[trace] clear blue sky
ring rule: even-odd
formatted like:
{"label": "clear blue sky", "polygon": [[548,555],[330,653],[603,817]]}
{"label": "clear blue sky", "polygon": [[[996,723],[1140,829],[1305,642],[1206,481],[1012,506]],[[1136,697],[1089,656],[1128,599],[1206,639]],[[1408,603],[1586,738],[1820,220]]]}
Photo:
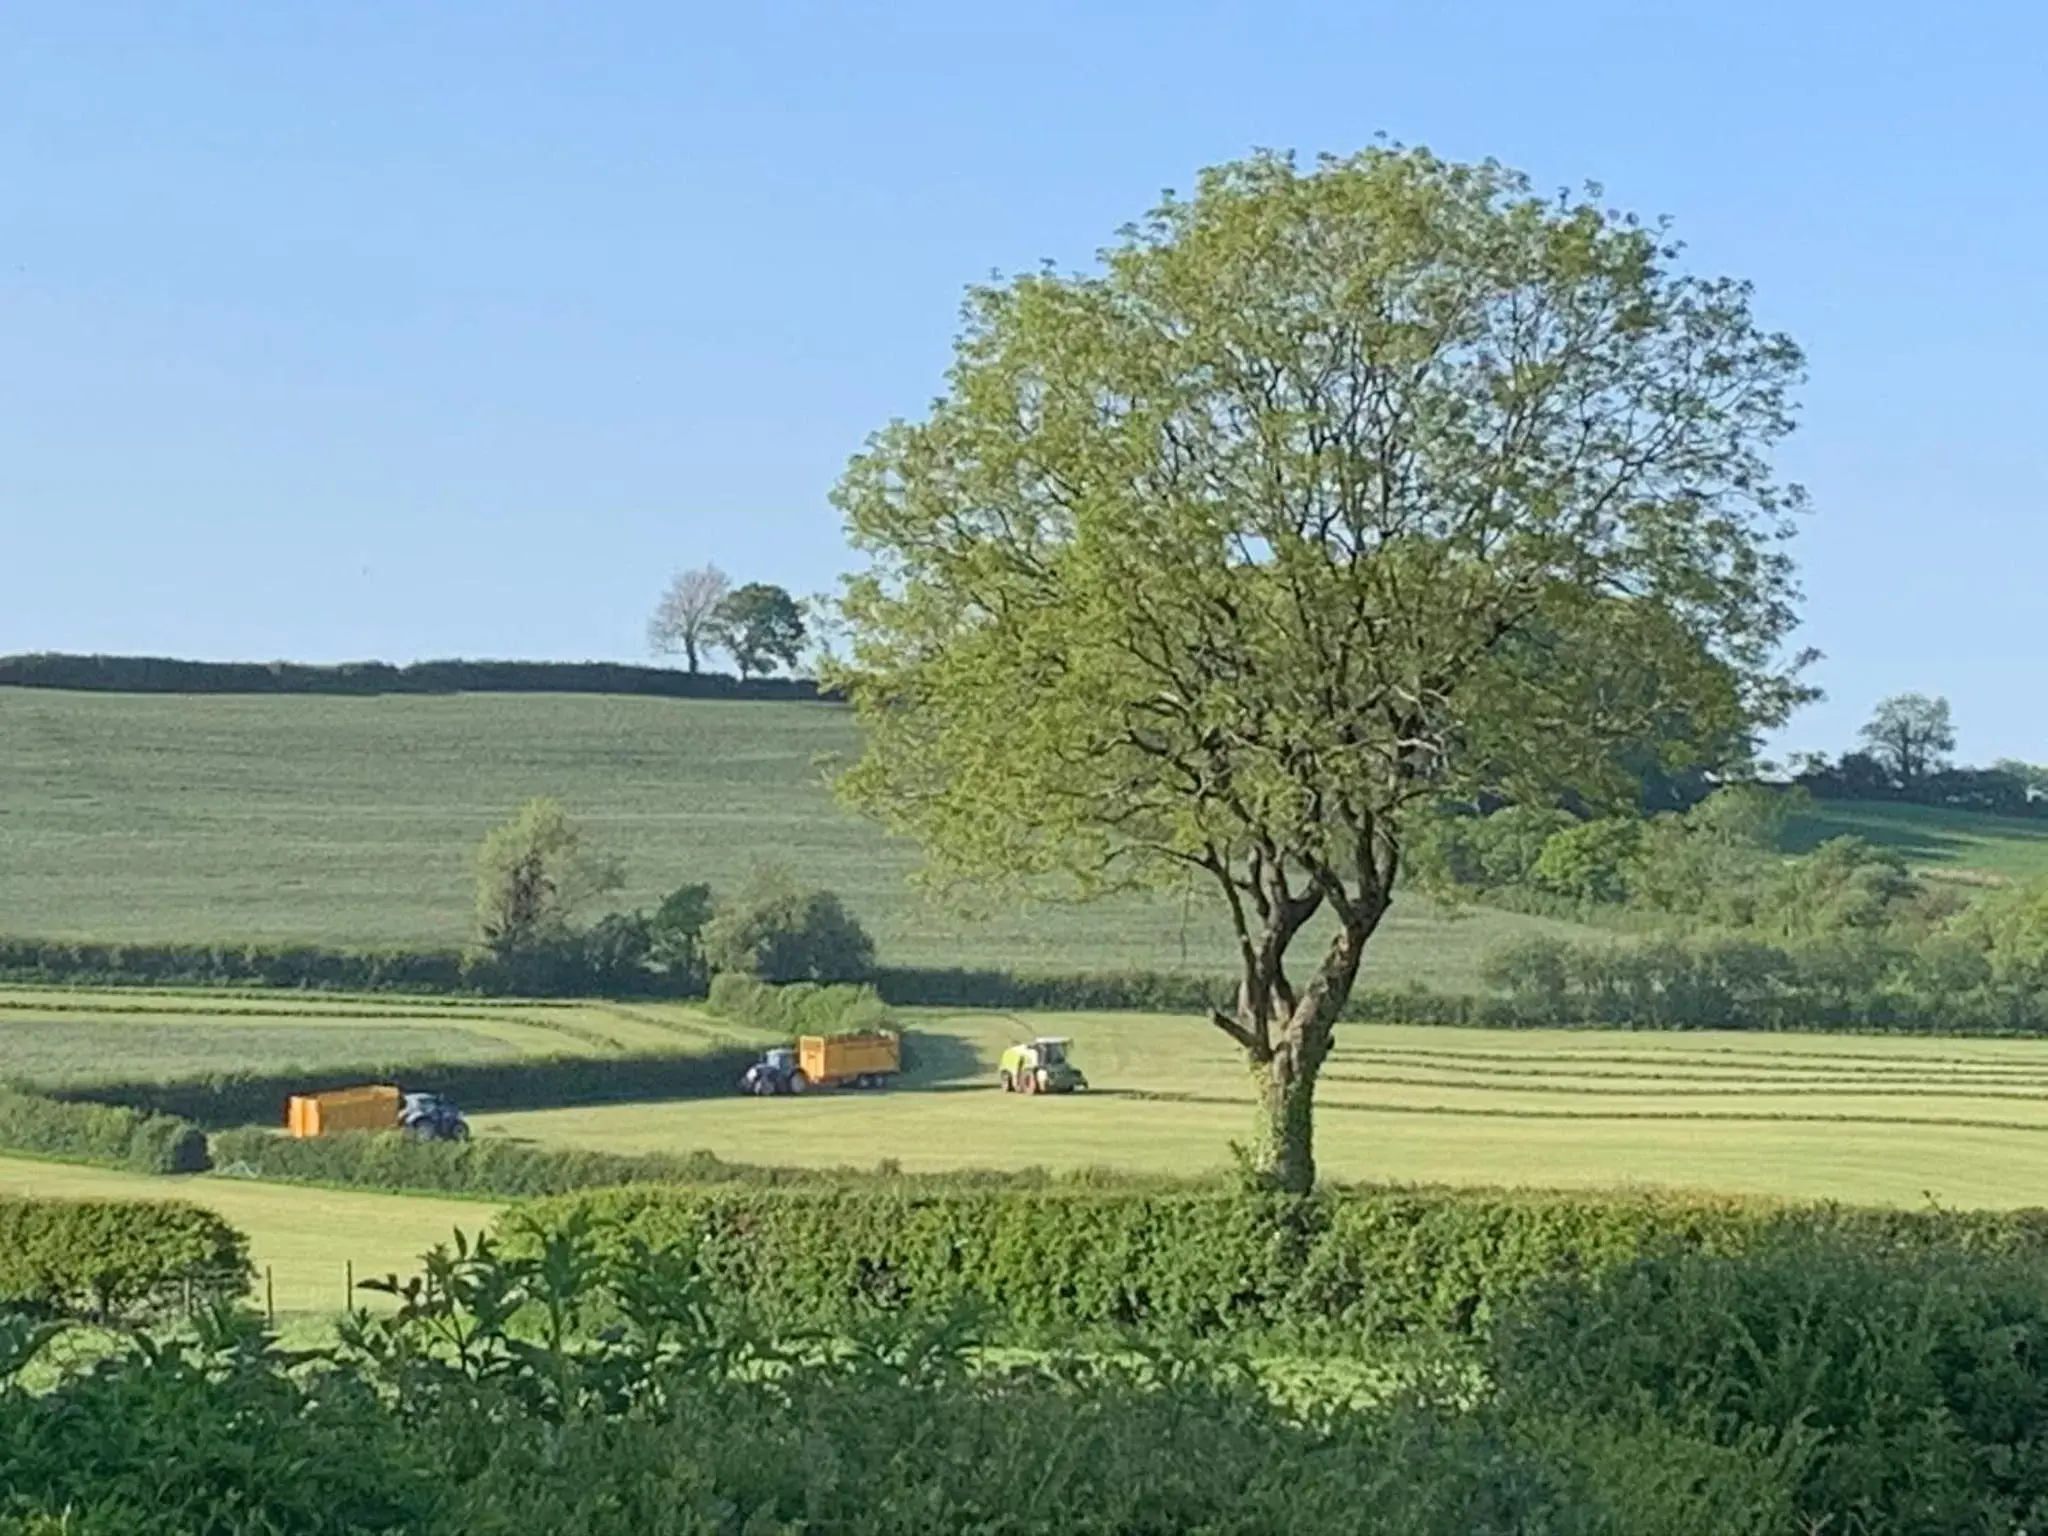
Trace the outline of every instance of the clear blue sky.
{"label": "clear blue sky", "polygon": [[963,284],[1047,258],[1078,265],[1162,189],[1256,146],[1352,150],[1380,131],[1458,157],[1496,156],[1553,185],[1598,178],[1618,204],[1676,217],[1697,266],[1752,277],[1765,320],[1793,331],[1812,359],[1803,426],[1783,459],[1817,507],[1801,548],[1827,703],[1804,714],[1783,745],[1841,747],[1879,694],[1913,687],[1953,698],[1967,758],[2048,757],[2048,651],[2039,638],[2048,578],[2048,286],[2048,4],[2010,3],[1422,4],[963,4],[235,4],[15,0],[0,11],[0,646],[224,658],[631,657],[666,571],[705,560],[803,592],[827,587],[847,561],[825,493],[867,430],[922,407],[940,382]]}

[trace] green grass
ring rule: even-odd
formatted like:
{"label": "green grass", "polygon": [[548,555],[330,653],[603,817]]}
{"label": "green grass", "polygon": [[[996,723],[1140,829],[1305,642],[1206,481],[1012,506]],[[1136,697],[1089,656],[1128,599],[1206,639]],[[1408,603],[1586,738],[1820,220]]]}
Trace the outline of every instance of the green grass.
{"label": "green grass", "polygon": [[0,987],[0,1081],[57,1084],[120,1079],[141,1080],[352,1065],[695,1050],[704,1046],[752,1042],[757,1034],[674,1003],[561,1003],[243,994],[200,991],[65,990]]}
{"label": "green grass", "polygon": [[1817,802],[1812,810],[1795,818],[1788,830],[1789,851],[1805,852],[1828,838],[1852,835],[1898,852],[1911,863],[1932,873],[2021,881],[2048,877],[2048,821],[2001,817],[1942,808],[1871,802]]}
{"label": "green grass", "polygon": [[[2048,1202],[2048,1042],[1551,1031],[1512,1032],[1354,1025],[1343,1030],[1319,1099],[1318,1154],[1326,1178],[1585,1188],[1639,1184],[1878,1204],[2013,1207]],[[984,1014],[933,1014],[916,1021],[934,1067],[897,1092],[784,1100],[709,1100],[481,1116],[478,1131],[623,1151],[708,1149],[729,1160],[804,1165],[867,1165],[894,1158],[907,1169],[1099,1165],[1178,1174],[1223,1168],[1252,1121],[1244,1069],[1221,1036],[1193,1022],[1126,1015],[1035,1016],[1025,1021]],[[1088,1094],[1041,1100],[1005,1097],[991,1085],[994,1056],[1008,1041],[1043,1030],[1070,1034],[1093,1086]]]}
{"label": "green grass", "polygon": [[458,1229],[471,1234],[487,1228],[498,1207],[483,1203],[284,1186],[211,1176],[164,1178],[0,1157],[0,1195],[92,1199],[184,1199],[213,1209],[249,1236],[258,1276],[255,1298],[262,1305],[267,1268],[279,1314],[331,1313],[342,1309],[350,1263],[358,1280],[391,1273],[414,1274],[419,1256]]}
{"label": "green grass", "polygon": [[[887,963],[1065,970],[1229,968],[1217,906],[1206,895],[1078,909],[1004,908],[976,921],[915,895],[906,882],[916,853],[838,807],[825,786],[824,760],[858,746],[849,714],[833,706],[553,695],[362,698],[120,695],[0,689],[0,932],[78,939],[267,940],[406,946],[459,944],[471,934],[471,853],[486,830],[535,794],[558,796],[601,846],[625,857],[628,903],[647,904],[689,879],[730,888],[759,854],[785,859],[808,881],[839,890],[876,935]],[[1405,896],[1374,943],[1367,982],[1469,986],[1480,951],[1504,933],[1570,930],[1568,925],[1481,909],[1449,917]]]}

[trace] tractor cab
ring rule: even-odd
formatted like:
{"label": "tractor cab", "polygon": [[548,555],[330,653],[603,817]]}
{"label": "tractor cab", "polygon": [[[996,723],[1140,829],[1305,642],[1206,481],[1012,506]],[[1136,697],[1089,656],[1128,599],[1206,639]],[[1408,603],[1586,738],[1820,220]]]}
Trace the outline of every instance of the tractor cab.
{"label": "tractor cab", "polygon": [[748,1068],[741,1081],[742,1091],[759,1096],[773,1096],[804,1092],[808,1084],[799,1064],[797,1051],[791,1047],[778,1047],[767,1050],[758,1061]]}
{"label": "tractor cab", "polygon": [[1070,1039],[1062,1037],[1040,1037],[1027,1044],[1014,1046],[1005,1051],[1001,1060],[999,1078],[1005,1092],[1038,1093],[1062,1093],[1086,1089],[1086,1078],[1072,1063],[1069,1056]]}
{"label": "tractor cab", "polygon": [[423,1092],[411,1092],[403,1094],[399,1117],[400,1129],[415,1138],[434,1141],[467,1141],[470,1136],[470,1129],[464,1116],[453,1102],[440,1094]]}

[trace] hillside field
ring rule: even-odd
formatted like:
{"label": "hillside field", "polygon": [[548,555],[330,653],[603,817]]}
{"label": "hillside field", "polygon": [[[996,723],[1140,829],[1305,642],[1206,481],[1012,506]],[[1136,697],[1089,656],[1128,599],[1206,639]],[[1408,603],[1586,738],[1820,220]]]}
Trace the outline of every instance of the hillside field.
{"label": "hillside field", "polygon": [[[834,705],[505,694],[367,698],[104,694],[0,689],[0,932],[53,938],[215,942],[267,940],[394,946],[459,945],[472,934],[471,857],[484,832],[534,794],[558,797],[601,848],[623,857],[628,884],[619,901],[643,906],[690,879],[730,888],[761,855],[785,861],[808,882],[838,890],[877,937],[885,964],[1054,970],[1225,970],[1231,961],[1216,904],[1205,894],[1077,909],[1008,907],[973,919],[910,888],[915,851],[837,806],[826,785],[827,764],[858,747],[849,714]],[[1405,895],[1375,941],[1365,982],[1469,987],[1479,953],[1504,933],[1574,930],[1568,925],[1486,910],[1444,915]]]}
{"label": "hillside field", "polygon": [[1852,835],[1896,852],[1930,874],[2018,881],[2048,878],[2048,819],[2031,820],[1899,803],[1818,801],[1788,827],[1788,845],[1793,852],[1805,852],[1827,838]]}

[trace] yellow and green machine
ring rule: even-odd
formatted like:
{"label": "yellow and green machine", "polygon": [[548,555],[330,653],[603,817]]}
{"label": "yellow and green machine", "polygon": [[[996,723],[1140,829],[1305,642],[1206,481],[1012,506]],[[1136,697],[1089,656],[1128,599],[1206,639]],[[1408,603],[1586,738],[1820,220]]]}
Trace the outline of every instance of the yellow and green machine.
{"label": "yellow and green machine", "polygon": [[1070,1039],[1058,1037],[1040,1037],[1028,1043],[1013,1046],[1005,1050],[1000,1060],[999,1077],[1004,1091],[1029,1094],[1070,1092],[1087,1088],[1086,1078],[1069,1058]]}

